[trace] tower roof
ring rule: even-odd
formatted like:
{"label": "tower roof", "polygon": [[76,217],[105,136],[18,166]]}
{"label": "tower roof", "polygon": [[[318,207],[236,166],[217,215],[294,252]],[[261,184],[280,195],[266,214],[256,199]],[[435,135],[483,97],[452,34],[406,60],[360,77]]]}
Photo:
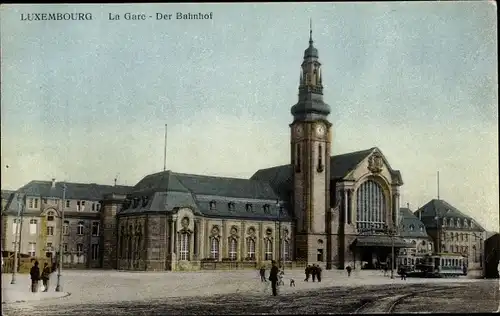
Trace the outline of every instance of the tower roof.
{"label": "tower roof", "polygon": [[313,46],[312,31],[312,23],[310,19],[310,33],[309,42],[309,46],[304,52],[304,59],[311,58],[309,57],[317,58],[319,57],[318,52],[318,50]]}

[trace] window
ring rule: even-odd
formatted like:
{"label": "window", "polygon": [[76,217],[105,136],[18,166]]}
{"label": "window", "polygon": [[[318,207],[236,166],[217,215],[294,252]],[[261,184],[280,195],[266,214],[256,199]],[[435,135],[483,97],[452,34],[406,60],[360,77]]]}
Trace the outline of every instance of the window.
{"label": "window", "polygon": [[96,210],[99,211],[100,211],[101,205],[102,204],[98,203],[96,205]]}
{"label": "window", "polygon": [[467,219],[464,219],[464,228],[468,228],[468,223]]}
{"label": "window", "polygon": [[233,202],[229,202],[228,204],[228,208],[230,211],[234,211],[235,209],[235,203]]}
{"label": "window", "polygon": [[265,204],[263,207],[265,213],[268,214],[270,213],[270,206],[269,204]]}
{"label": "window", "polygon": [[39,200],[40,199],[36,198],[34,200],[34,207],[35,209],[38,208],[38,204]]}
{"label": "window", "polygon": [[91,206],[91,210],[94,211],[95,211],[95,203],[92,203]]}
{"label": "window", "polygon": [[456,219],[456,227],[459,228],[460,228],[461,224],[460,226],[460,220],[458,219]]}
{"label": "window", "polygon": [[424,232],[424,226],[422,225],[420,225],[420,231],[423,232]]}
{"label": "window", "polygon": [[210,201],[209,205],[210,203],[210,210],[215,210],[216,208],[216,202],[214,201]]}
{"label": "window", "polygon": [[219,242],[218,238],[211,238],[211,243],[210,258],[213,259],[218,260],[219,258]]}
{"label": "window", "polygon": [[29,250],[28,252],[29,256],[34,257],[36,256],[36,243],[34,242],[30,242],[29,245]]}
{"label": "window", "polygon": [[295,171],[296,173],[300,173],[301,171],[301,148],[300,144],[297,144],[296,147],[296,160]]}
{"label": "window", "polygon": [[449,226],[452,227],[454,226],[454,222],[453,219],[450,219],[449,222]]}
{"label": "window", "polygon": [[28,201],[28,208],[32,209],[34,206],[34,199],[30,198]]}
{"label": "window", "polygon": [[185,233],[182,233],[180,237],[180,260],[189,260],[190,250],[189,244],[190,240],[190,236],[188,233],[184,232]]}
{"label": "window", "polygon": [[19,223],[21,222],[17,219],[13,219],[13,223],[12,230],[13,235],[17,235],[15,234],[18,233],[19,227],[18,223]]}
{"label": "window", "polygon": [[79,245],[78,243],[76,247],[77,255],[79,256],[83,255],[83,244],[79,243]]}
{"label": "window", "polygon": [[252,212],[252,204],[248,203],[247,202],[246,207],[247,212]]}
{"label": "window", "polygon": [[442,227],[446,227],[447,220],[448,219],[444,218],[443,219]]}
{"label": "window", "polygon": [[91,259],[94,260],[98,260],[99,258],[99,245],[97,244],[92,244],[91,247]]}
{"label": "window", "polygon": [[77,228],[77,234],[79,235],[83,235],[84,233],[84,222],[79,222]]}
{"label": "window", "polygon": [[47,199],[46,198],[42,198],[44,199],[42,200],[44,204],[47,204]]}
{"label": "window", "polygon": [[291,260],[290,255],[290,244],[288,240],[285,240],[284,242],[283,257],[285,261],[289,261]]}
{"label": "window", "polygon": [[251,260],[255,260],[255,240],[251,238],[248,238],[247,241],[247,257]]}
{"label": "window", "polygon": [[63,252],[66,253],[68,252],[68,245],[69,244],[65,243],[63,245]]}
{"label": "window", "polygon": [[49,236],[53,236],[54,234],[54,227],[52,226],[47,226],[47,235]]}
{"label": "window", "polygon": [[467,242],[469,238],[468,239],[468,234],[465,234],[465,241]]}
{"label": "window", "polygon": [[414,227],[415,228],[413,224],[412,223],[409,227],[410,232],[411,231],[414,231]]}
{"label": "window", "polygon": [[476,247],[474,244],[472,247],[473,252],[474,262],[478,262],[477,251],[476,252]]}
{"label": "window", "polygon": [[46,251],[53,251],[53,244],[51,243],[47,243],[46,246]]}
{"label": "window", "polygon": [[323,159],[323,151],[322,146],[320,143],[318,146],[318,161],[317,172],[320,173],[324,170]]}
{"label": "window", "polygon": [[99,236],[99,222],[93,222],[92,225],[92,236]]}
{"label": "window", "polygon": [[31,219],[30,222],[29,231],[30,229],[30,234],[33,235],[37,233],[37,220],[35,219]]}
{"label": "window", "polygon": [[81,211],[84,211],[85,207],[85,201],[81,201]]}
{"label": "window", "polygon": [[234,238],[230,238],[229,243],[229,258],[232,260],[236,260],[237,258],[237,240]]}
{"label": "window", "polygon": [[69,221],[65,220],[62,228],[63,230],[63,235],[67,235],[65,236],[69,235]]}
{"label": "window", "polygon": [[47,221],[54,221],[54,212],[52,211],[48,211],[46,217],[47,217]]}
{"label": "window", "polygon": [[66,208],[69,208],[70,206],[70,200],[66,200]]}
{"label": "window", "polygon": [[77,201],[77,211],[80,211],[81,206],[81,202],[79,201]]}
{"label": "window", "polygon": [[386,198],[382,186],[378,183],[372,180],[368,180],[363,182],[356,192],[357,210],[356,216],[357,226],[358,229],[369,228],[383,228],[386,221],[387,207]]}
{"label": "window", "polygon": [[266,238],[265,241],[265,256],[264,260],[272,260],[273,256],[273,249],[272,240],[268,238]]}

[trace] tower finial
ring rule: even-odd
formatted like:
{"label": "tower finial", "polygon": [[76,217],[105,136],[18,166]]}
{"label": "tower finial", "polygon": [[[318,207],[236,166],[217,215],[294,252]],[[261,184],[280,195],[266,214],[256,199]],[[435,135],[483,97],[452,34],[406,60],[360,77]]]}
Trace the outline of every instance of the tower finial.
{"label": "tower finial", "polygon": [[310,17],[310,37],[309,42],[312,46],[313,41],[312,38],[312,20]]}

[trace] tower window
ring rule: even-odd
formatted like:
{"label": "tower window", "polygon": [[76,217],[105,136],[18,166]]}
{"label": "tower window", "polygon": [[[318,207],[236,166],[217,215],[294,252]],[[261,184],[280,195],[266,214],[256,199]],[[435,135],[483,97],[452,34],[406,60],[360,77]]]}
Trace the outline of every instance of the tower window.
{"label": "tower window", "polygon": [[317,169],[318,173],[321,173],[324,169],[322,154],[322,149],[323,149],[321,144],[319,144],[318,147],[318,164]]}
{"label": "tower window", "polygon": [[296,162],[295,171],[296,173],[300,173],[301,171],[301,148],[300,144],[297,144],[296,147]]}

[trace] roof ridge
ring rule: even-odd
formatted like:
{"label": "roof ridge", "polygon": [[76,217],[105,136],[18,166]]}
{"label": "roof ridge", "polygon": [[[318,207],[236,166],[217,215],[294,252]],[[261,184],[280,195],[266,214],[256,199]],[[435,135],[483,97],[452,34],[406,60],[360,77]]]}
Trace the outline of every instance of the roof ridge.
{"label": "roof ridge", "polygon": [[185,173],[181,173],[173,172],[172,174],[176,176],[178,175],[181,176],[186,176],[204,178],[220,179],[233,180],[241,180],[253,182],[267,182],[265,181],[252,179],[244,178],[231,177],[225,176],[207,175],[193,174]]}

